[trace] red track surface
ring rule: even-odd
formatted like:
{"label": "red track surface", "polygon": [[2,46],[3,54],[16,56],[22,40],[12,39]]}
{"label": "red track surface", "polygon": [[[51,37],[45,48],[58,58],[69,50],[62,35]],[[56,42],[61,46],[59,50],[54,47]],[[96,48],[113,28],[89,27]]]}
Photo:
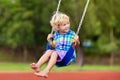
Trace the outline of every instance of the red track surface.
{"label": "red track surface", "polygon": [[120,71],[81,71],[77,72],[50,72],[49,77],[47,78],[38,77],[33,74],[34,73],[28,72],[0,72],[0,80],[120,80]]}

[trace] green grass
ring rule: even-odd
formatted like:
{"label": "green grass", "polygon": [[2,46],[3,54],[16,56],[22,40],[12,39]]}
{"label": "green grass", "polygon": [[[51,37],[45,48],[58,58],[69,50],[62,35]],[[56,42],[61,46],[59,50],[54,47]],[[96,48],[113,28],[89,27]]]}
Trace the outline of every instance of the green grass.
{"label": "green grass", "polygon": [[61,69],[56,67],[55,66],[53,70],[69,70],[73,71],[86,70],[120,70],[120,66],[112,66],[98,65],[85,65],[81,67],[76,65],[69,65],[71,66],[63,67]]}
{"label": "green grass", "polygon": [[30,69],[29,64],[27,63],[0,63],[0,71],[29,71]]}
{"label": "green grass", "polygon": [[[76,65],[68,65],[70,66],[62,67],[56,67],[56,66],[51,70],[56,71],[75,71],[88,70],[120,70],[120,66],[112,66],[98,65],[85,65],[81,67]],[[29,63],[0,63],[0,71],[32,71],[29,65]],[[46,65],[42,67],[43,69]]]}

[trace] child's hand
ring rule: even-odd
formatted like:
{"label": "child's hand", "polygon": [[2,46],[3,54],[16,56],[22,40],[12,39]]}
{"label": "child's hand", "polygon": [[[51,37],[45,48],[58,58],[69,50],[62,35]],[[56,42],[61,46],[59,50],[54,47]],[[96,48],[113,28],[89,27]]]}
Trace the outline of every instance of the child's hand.
{"label": "child's hand", "polygon": [[47,38],[48,42],[51,41],[52,37],[53,39],[53,34],[48,34]]}
{"label": "child's hand", "polygon": [[48,34],[47,39],[50,45],[54,48],[56,44],[55,41],[52,41],[53,35],[54,34]]}
{"label": "child's hand", "polygon": [[78,41],[79,40],[79,36],[77,35],[75,35],[74,38],[75,41]]}
{"label": "child's hand", "polygon": [[77,35],[74,36],[75,45],[80,45],[79,36]]}

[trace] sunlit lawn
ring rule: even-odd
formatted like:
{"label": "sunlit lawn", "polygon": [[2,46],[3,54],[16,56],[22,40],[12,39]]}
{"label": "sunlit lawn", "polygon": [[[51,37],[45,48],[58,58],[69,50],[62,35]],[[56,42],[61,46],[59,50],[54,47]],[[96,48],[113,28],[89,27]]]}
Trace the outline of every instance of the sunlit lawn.
{"label": "sunlit lawn", "polygon": [[[85,65],[81,67],[74,64],[64,67],[56,67],[56,66],[51,70],[56,71],[75,71],[88,70],[120,70],[120,65],[118,66],[113,66],[99,65]],[[0,71],[32,71],[29,65],[31,63],[0,63]],[[46,65],[42,67],[43,69]]]}

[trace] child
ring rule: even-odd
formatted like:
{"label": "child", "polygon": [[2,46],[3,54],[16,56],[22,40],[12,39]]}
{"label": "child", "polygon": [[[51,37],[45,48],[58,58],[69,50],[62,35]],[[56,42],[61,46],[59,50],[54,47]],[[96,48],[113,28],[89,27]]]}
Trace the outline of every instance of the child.
{"label": "child", "polygon": [[[75,32],[73,32],[70,28],[70,26],[69,17],[65,14],[59,12],[59,13],[53,15],[51,20],[50,22],[53,29],[56,30],[54,34],[53,36],[53,34],[49,34],[47,38],[47,39],[51,46],[55,48],[54,50],[47,50],[39,60],[37,63],[33,63],[31,64],[31,68],[35,71],[35,75],[43,77],[48,77],[48,74],[52,68],[56,63],[56,62],[60,62],[64,57],[66,53],[69,49],[72,43],[75,42],[75,45],[79,45],[80,44],[79,39],[79,38],[76,34],[75,36]],[[45,63],[47,62],[48,60],[48,64],[45,69],[41,71],[40,69],[39,71],[39,67],[40,67]],[[53,41],[51,41],[51,38],[53,38]]]}

